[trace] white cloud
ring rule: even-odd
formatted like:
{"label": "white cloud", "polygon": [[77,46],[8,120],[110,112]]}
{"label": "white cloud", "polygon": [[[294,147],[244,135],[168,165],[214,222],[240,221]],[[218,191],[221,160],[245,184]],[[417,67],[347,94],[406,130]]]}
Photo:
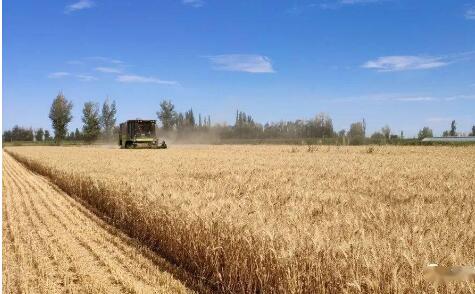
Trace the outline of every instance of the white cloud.
{"label": "white cloud", "polygon": [[95,70],[103,73],[121,73],[122,71],[121,69],[109,67],[96,67]]}
{"label": "white cloud", "polygon": [[351,5],[362,4],[373,3],[382,2],[386,0],[340,0],[339,3],[345,5]]}
{"label": "white cloud", "polygon": [[95,3],[91,0],[79,0],[79,1],[69,5],[65,7],[65,13],[68,13],[85,9],[91,8],[95,6]]}
{"label": "white cloud", "polygon": [[465,18],[469,20],[475,20],[475,6],[470,8],[466,11],[465,15]]}
{"label": "white cloud", "polygon": [[206,3],[202,0],[182,0],[182,3],[189,6],[197,8],[201,7]]}
{"label": "white cloud", "polygon": [[116,80],[123,83],[153,83],[157,84],[174,85],[178,84],[178,82],[174,81],[161,80],[161,79],[153,77],[149,77],[136,75],[120,75],[118,76],[117,76]]}
{"label": "white cloud", "polygon": [[79,74],[75,76],[79,79],[79,80],[88,82],[90,81],[99,80],[95,77],[90,75]]}
{"label": "white cloud", "polygon": [[370,94],[359,96],[340,97],[332,98],[323,98],[318,100],[322,101],[339,103],[342,102],[359,102],[364,101],[387,102],[414,103],[421,102],[442,103],[451,101],[468,100],[475,100],[475,95],[464,95],[438,96],[434,96],[426,94],[416,94],[394,93],[378,93],[374,94]]}
{"label": "white cloud", "polygon": [[340,8],[344,6],[360,5],[369,4],[373,4],[393,1],[391,0],[339,0],[335,1],[327,1],[323,3],[319,4],[319,7],[323,9],[336,9]]}
{"label": "white cloud", "polygon": [[107,63],[119,64],[123,64],[124,62],[120,60],[106,57],[100,56],[91,56],[93,57],[88,57],[84,58],[84,59],[92,61],[102,62]]}
{"label": "white cloud", "polygon": [[66,72],[53,72],[48,75],[48,78],[54,78],[52,79],[62,78],[68,76],[70,76],[70,73]]}
{"label": "white cloud", "polygon": [[223,55],[208,56],[208,58],[214,65],[214,70],[232,71],[236,71],[254,73],[273,73],[274,71],[271,61],[268,57],[259,55],[243,54],[227,54]]}
{"label": "white cloud", "polygon": [[423,97],[406,97],[396,98],[396,100],[406,102],[415,102],[428,101],[432,101],[436,100],[436,98],[427,96],[426,97],[422,96]]}
{"label": "white cloud", "polygon": [[404,71],[409,70],[414,70],[431,69],[440,67],[448,65],[450,62],[441,57],[433,57],[411,56],[384,56],[378,58],[374,60],[367,61],[362,67],[376,70],[382,72]]}

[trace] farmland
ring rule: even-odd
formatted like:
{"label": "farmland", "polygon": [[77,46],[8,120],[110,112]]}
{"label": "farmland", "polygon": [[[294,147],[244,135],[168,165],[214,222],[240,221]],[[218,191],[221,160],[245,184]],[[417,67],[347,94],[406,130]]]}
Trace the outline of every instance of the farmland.
{"label": "farmland", "polygon": [[[377,292],[392,293],[433,291],[435,286],[423,277],[423,268],[430,263],[449,265],[475,265],[475,180],[475,147],[380,147],[294,146],[177,146],[168,150],[127,150],[79,147],[7,147],[7,152],[32,170],[48,178],[65,192],[83,201],[125,233],[153,249],[168,260],[200,278],[208,280],[214,289],[227,292],[310,292],[345,293]],[[3,210],[13,219],[12,209],[26,213],[29,207],[36,207],[31,190],[42,183],[29,180],[33,175],[25,171],[7,176],[20,168],[7,154],[4,165],[8,166],[3,186],[7,191],[21,190],[4,198]],[[59,217],[68,213],[67,197],[55,196],[59,191],[43,190],[41,204]],[[463,293],[475,290],[473,281],[437,285],[439,291]],[[108,252],[103,247],[93,253],[99,256]],[[27,221],[18,217],[9,223],[19,223]],[[42,234],[42,228],[38,227],[35,234]],[[7,267],[7,273],[18,269]]]}
{"label": "farmland", "polygon": [[8,155],[4,154],[3,175],[3,293],[150,293],[156,291],[163,293],[191,293],[168,272],[172,268],[159,258],[150,258],[153,254],[105,223],[61,191],[50,185],[48,181],[26,169]]}

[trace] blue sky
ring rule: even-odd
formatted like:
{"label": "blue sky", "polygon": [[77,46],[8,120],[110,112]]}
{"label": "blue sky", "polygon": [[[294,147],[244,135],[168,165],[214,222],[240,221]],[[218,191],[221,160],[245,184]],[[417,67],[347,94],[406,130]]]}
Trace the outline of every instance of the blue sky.
{"label": "blue sky", "polygon": [[411,137],[423,126],[431,126],[437,134],[448,128],[452,119],[457,121],[459,131],[468,132],[475,123],[475,0],[422,1],[404,0],[245,1],[193,0],[118,1],[112,0],[34,1],[16,0],[3,3],[3,130],[16,125],[51,128],[48,113],[51,101],[61,89],[74,104],[74,119],[69,128],[81,127],[81,111],[84,101],[102,102],[107,96],[117,101],[119,121],[131,118],[154,118],[161,99],[171,99],[181,112],[191,107],[197,113],[211,115],[212,121],[233,123],[236,108],[251,114],[260,122],[311,118],[319,112],[326,112],[333,118],[335,129],[348,128],[351,122],[365,118],[370,132],[389,124],[394,133],[404,132]]}

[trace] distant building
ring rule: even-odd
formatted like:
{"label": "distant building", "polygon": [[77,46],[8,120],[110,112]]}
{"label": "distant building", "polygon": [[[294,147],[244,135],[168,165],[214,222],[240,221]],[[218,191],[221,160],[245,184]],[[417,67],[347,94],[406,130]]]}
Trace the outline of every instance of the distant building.
{"label": "distant building", "polygon": [[475,136],[458,137],[456,136],[449,136],[447,137],[439,137],[425,138],[421,141],[424,142],[475,142]]}

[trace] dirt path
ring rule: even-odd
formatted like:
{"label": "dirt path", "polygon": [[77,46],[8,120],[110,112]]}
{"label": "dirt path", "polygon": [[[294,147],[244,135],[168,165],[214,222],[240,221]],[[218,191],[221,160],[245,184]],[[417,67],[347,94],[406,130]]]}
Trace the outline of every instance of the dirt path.
{"label": "dirt path", "polygon": [[165,270],[169,271],[172,267],[163,260],[100,219],[76,201],[58,189],[44,178],[28,170],[7,154],[3,152],[3,198],[2,202],[3,216],[3,293],[163,293],[180,293],[191,292],[182,283]]}

